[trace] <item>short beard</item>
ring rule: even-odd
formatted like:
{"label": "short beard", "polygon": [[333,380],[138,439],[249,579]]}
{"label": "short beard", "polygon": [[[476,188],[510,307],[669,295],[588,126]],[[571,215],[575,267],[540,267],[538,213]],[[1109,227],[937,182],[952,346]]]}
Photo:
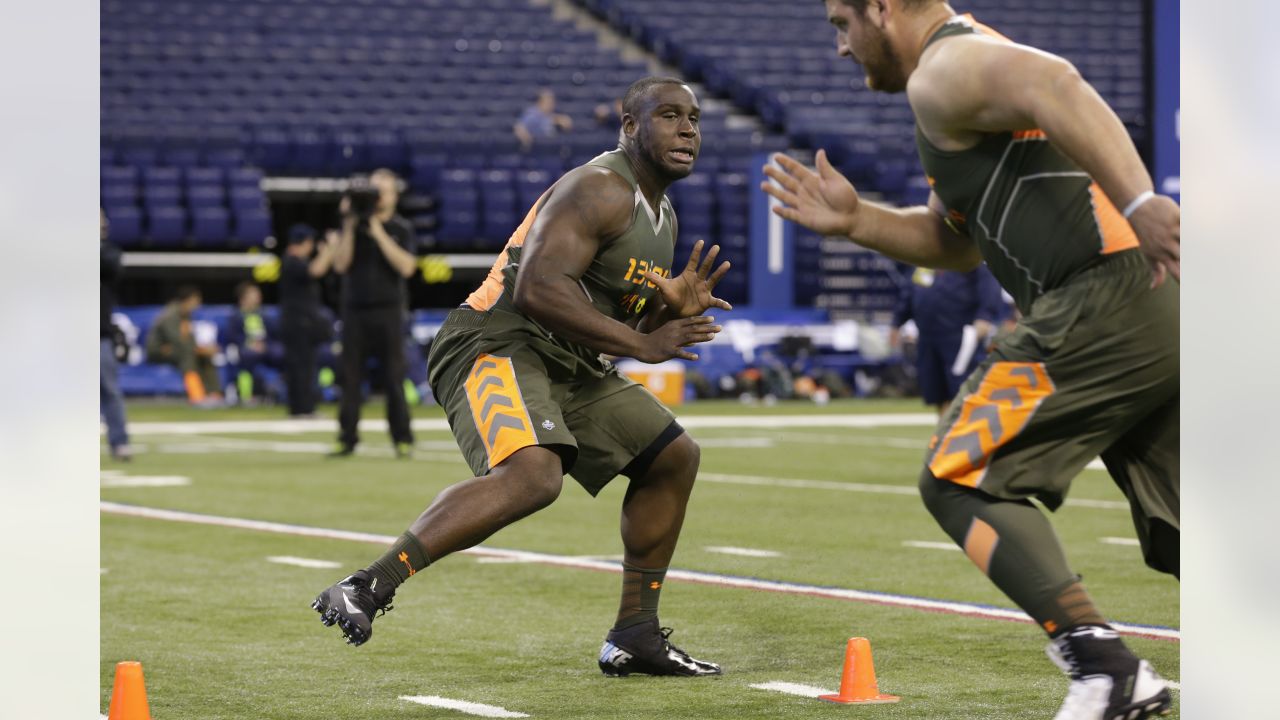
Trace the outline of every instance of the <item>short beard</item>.
{"label": "short beard", "polygon": [[865,59],[864,68],[868,88],[875,91],[889,93],[898,93],[904,91],[907,85],[907,79],[902,72],[902,64],[898,55],[884,34],[880,33],[875,36],[875,50]]}

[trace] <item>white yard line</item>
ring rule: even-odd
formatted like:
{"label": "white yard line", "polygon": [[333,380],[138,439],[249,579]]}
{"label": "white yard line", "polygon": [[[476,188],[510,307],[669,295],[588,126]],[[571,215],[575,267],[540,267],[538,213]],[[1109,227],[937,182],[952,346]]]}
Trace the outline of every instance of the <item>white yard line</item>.
{"label": "white yard line", "polygon": [[293,556],[270,556],[265,559],[269,562],[300,567],[318,569],[332,569],[341,567],[340,563],[332,561],[295,557]]}
{"label": "white yard line", "polygon": [[434,696],[400,696],[401,700],[428,706],[453,710],[476,716],[494,718],[527,718],[528,714],[510,711],[502,707]]}
{"label": "white yard line", "polygon": [[960,547],[953,543],[926,541],[903,541],[902,545],[906,547],[947,551],[961,551]]}
{"label": "white yard line", "polygon": [[[828,587],[686,570],[673,569],[668,571],[666,578],[714,586],[819,597],[989,619],[1025,623],[1033,622],[1027,615],[1017,610],[969,603],[859,590]],[[386,546],[396,540],[393,536],[194,513],[130,505],[103,501],[99,504],[102,512],[120,515],[270,532],[299,536],[360,541]],[[462,552],[479,556],[517,558],[546,565],[617,573],[622,571],[620,563],[542,553],[478,546]],[[1172,628],[1112,622],[1113,627],[1122,634],[1157,639],[1180,641],[1180,631]]]}
{"label": "white yard line", "polygon": [[769,449],[776,446],[775,439],[768,437],[739,437],[737,438],[700,438],[697,442],[703,448],[726,448]]}
{"label": "white yard line", "polygon": [[753,684],[749,686],[756,689],[778,692],[809,698],[816,698],[821,695],[827,695],[836,694],[836,691],[808,685],[778,681],[771,681],[764,683]]}
{"label": "white yard line", "polygon": [[1180,682],[1165,680],[1170,689],[1175,690],[1181,692],[1181,687]]}
{"label": "white yard line", "polygon": [[[537,562],[536,559],[524,557],[486,557],[477,558],[477,562],[483,564],[509,564],[532,563]],[[609,562],[620,563],[624,559],[624,555],[597,555],[593,556],[565,556],[572,560],[579,560]]]}
{"label": "white yard line", "polygon": [[[918,491],[915,486],[857,483],[823,480],[816,480],[699,472],[697,478],[699,482],[704,482],[759,486],[841,491],[918,497]],[[1064,505],[1098,509],[1119,510],[1130,510],[1127,502],[1079,499],[1068,498]]]}
{"label": "white yard line", "polygon": [[[936,415],[920,413],[916,414],[879,414],[743,416],[683,416],[678,420],[684,428],[764,428],[835,427],[858,428],[895,427],[934,427],[937,421]],[[336,432],[338,427],[336,419],[285,420],[274,420],[163,422],[136,422],[130,424],[130,434],[140,436],[161,434],[192,435],[232,433],[295,434],[313,432]],[[448,431],[447,421],[442,418],[417,418],[411,422],[413,430],[430,431]],[[388,426],[386,420],[373,418],[360,421],[359,430],[371,432],[385,432]]]}
{"label": "white yard line", "polygon": [[1140,546],[1140,542],[1137,538],[1114,537],[1102,537],[1098,540],[1105,544],[1128,546]]}
{"label": "white yard line", "polygon": [[757,558],[774,558],[781,557],[782,553],[769,550],[735,547],[731,546],[708,546],[703,549],[709,552],[737,556]]}
{"label": "white yard line", "polygon": [[181,476],[103,476],[100,482],[102,488],[127,488],[150,487],[165,487],[186,486],[191,484],[190,478]]}

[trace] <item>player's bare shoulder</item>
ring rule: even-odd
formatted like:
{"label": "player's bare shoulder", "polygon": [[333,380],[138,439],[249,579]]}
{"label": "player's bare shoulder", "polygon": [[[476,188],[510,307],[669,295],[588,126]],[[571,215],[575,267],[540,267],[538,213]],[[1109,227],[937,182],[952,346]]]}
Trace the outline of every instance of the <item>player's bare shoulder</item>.
{"label": "player's bare shoulder", "polygon": [[583,228],[603,239],[608,239],[624,233],[632,221],[635,202],[633,188],[627,180],[617,173],[607,168],[584,164],[568,172],[558,181],[547,198],[540,215],[550,216],[560,216],[577,221]]}
{"label": "player's bare shoulder", "polygon": [[1008,46],[1007,41],[978,34],[944,37],[926,48],[907,84],[907,96],[920,129],[933,144],[944,150],[958,150],[972,145],[977,140],[969,121],[980,109],[993,53],[999,53],[1001,45]]}

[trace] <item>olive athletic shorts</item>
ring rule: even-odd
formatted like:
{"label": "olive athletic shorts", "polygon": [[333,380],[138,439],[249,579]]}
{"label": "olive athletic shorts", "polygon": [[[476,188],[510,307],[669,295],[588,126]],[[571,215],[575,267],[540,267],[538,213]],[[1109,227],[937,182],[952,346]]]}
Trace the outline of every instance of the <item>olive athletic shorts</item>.
{"label": "olive athletic shorts", "polygon": [[1145,259],[1137,250],[1112,255],[1072,279],[1067,285],[1047,292],[1034,302],[1029,313],[965,381],[931,442],[925,461],[932,475],[1003,499],[1037,498],[1051,510],[1061,506],[1072,481],[1092,458],[1101,456],[1109,472],[1129,500],[1144,554],[1150,554],[1150,522],[1156,518],[1179,530],[1179,284],[1171,279],[1153,291]]}
{"label": "olive athletic shorts", "polygon": [[610,363],[585,363],[535,332],[521,331],[528,321],[516,314],[496,309],[485,313],[465,307],[452,310],[433,342],[429,362],[429,382],[438,402],[446,409],[449,425],[473,473],[482,477],[522,447],[547,446],[561,455],[565,471],[594,496],[618,474],[642,473],[659,450],[683,432],[670,411],[645,388],[619,373]]}

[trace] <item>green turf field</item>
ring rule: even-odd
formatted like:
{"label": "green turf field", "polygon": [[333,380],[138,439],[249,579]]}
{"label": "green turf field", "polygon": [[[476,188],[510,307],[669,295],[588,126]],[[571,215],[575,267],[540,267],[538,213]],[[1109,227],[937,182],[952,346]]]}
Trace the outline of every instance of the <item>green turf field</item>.
{"label": "green turf field", "polygon": [[[619,576],[611,572],[459,555],[442,561],[404,586],[368,644],[352,649],[307,606],[318,591],[381,553],[377,544],[102,513],[101,712],[106,713],[116,660],[141,660],[156,720],[232,718],[468,718],[463,712],[413,704],[401,696],[435,696],[496,706],[538,718],[1051,718],[1065,693],[1067,679],[1043,656],[1044,636],[1032,625],[843,600],[670,580],[662,597],[662,624],[675,627],[674,643],[725,666],[723,677],[698,679],[603,678],[594,660],[616,610]],[[818,407],[784,403],[770,409],[708,402],[683,410],[703,448],[703,478],[695,489],[674,569],[1004,607],[1011,606],[960,552],[926,545],[948,541],[912,493],[928,426],[792,427],[785,418],[800,414],[921,413],[916,402],[859,402]],[[418,452],[410,462],[392,459],[385,432],[367,431],[359,456],[337,462],[320,457],[334,435],[324,428],[285,433],[186,425],[147,430],[146,423],[276,420],[280,409],[197,411],[177,406],[130,405],[137,459],[126,466],[103,459],[103,501],[381,535],[398,535],[440,489],[469,475],[446,430],[418,430]],[[1105,472],[1084,471],[1069,504],[1053,520],[1099,606],[1114,621],[1178,628],[1178,583],[1143,566],[1127,512]],[[485,547],[609,561],[621,556],[616,522],[625,480],[618,480],[593,500],[570,480],[554,506],[499,533]],[[903,696],[899,705],[847,707],[750,687],[772,681],[837,689],[845,640],[857,634],[871,639],[882,691]],[[1128,642],[1170,680],[1179,679],[1178,641],[1132,638]],[[717,415],[780,415],[772,428],[715,428]],[[279,555],[338,563],[338,570],[268,562]],[[768,551],[776,556],[754,557],[712,551],[724,547]],[[439,411],[417,410],[417,418],[439,421]]]}

